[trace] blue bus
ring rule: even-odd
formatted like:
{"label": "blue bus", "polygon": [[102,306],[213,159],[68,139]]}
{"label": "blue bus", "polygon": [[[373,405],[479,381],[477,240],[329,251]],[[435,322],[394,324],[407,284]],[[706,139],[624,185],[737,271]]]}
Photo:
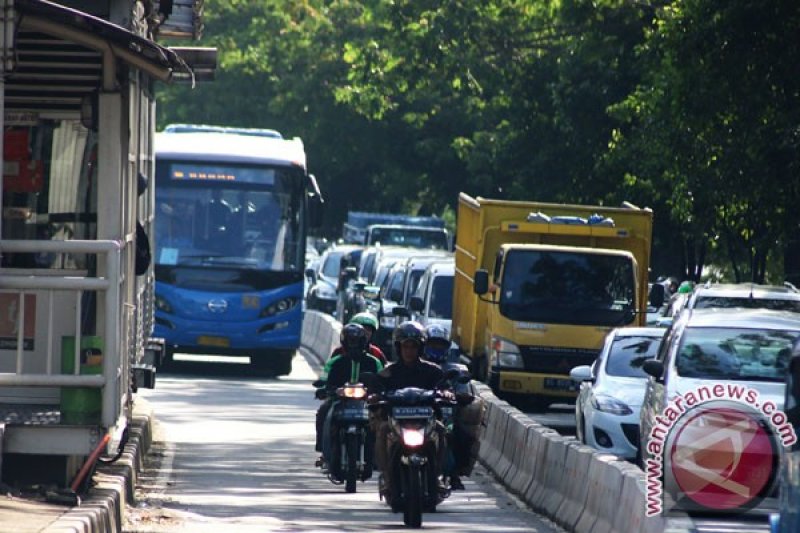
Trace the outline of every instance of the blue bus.
{"label": "blue bus", "polygon": [[156,176],[155,237],[155,336],[165,338],[168,362],[174,353],[249,356],[252,368],[265,377],[289,374],[292,358],[300,343],[306,236],[310,225],[318,222],[322,200],[314,176],[307,173],[304,147],[300,138],[286,139],[273,130],[191,125],[171,125],[155,137]]}

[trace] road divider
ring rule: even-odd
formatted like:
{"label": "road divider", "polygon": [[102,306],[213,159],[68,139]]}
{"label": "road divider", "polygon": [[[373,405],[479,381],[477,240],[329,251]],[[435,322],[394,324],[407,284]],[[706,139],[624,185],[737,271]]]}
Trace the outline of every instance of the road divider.
{"label": "road divider", "polygon": [[[482,432],[479,458],[483,465],[497,477],[509,491],[515,494],[534,510],[546,516],[570,532],[613,533],[641,532],[652,533],[679,533],[689,530],[685,519],[668,520],[663,517],[645,517],[645,473],[630,463],[582,445],[572,437],[565,437],[531,420],[528,416],[494,395],[489,387],[481,383],[475,383],[475,387],[487,406]],[[305,311],[301,344],[323,363],[339,343],[341,324],[328,315],[314,311]]]}

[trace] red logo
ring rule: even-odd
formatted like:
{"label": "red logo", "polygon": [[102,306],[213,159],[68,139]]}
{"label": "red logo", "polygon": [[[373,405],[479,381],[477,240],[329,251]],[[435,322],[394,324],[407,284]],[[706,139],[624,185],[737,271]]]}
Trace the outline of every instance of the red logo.
{"label": "red logo", "polygon": [[778,450],[772,433],[756,416],[741,408],[704,406],[697,408],[678,421],[673,432],[672,446],[668,449],[672,475],[679,490],[676,498],[679,506],[684,498],[689,498],[685,503],[709,510],[728,510],[752,507],[763,499],[775,477]]}

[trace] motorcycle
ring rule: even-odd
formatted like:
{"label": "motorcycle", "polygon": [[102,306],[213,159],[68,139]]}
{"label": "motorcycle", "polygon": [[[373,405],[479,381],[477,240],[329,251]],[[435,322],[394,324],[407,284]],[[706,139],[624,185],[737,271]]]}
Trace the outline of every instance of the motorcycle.
{"label": "motorcycle", "polygon": [[335,399],[325,424],[326,428],[323,443],[323,455],[327,460],[321,466],[331,482],[338,485],[344,484],[346,493],[355,493],[358,480],[365,481],[372,476],[372,458],[373,440],[369,427],[369,416],[366,404],[367,389],[360,383],[348,383],[333,392]]}
{"label": "motorcycle", "polygon": [[[422,512],[435,512],[437,505],[450,495],[449,478],[441,474],[446,448],[447,431],[443,423],[444,416],[452,416],[452,409],[459,404],[454,395],[448,391],[438,390],[427,390],[410,387],[384,393],[369,408],[383,408],[388,416],[390,446],[388,467],[391,471],[389,492],[392,501],[386,500],[394,512],[402,511],[405,525],[416,528],[422,527]],[[451,414],[445,415],[447,408]]]}

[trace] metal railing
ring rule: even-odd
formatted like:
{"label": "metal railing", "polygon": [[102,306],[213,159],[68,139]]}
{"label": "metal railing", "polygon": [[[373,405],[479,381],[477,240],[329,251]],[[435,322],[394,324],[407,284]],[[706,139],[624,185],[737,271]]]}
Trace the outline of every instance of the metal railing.
{"label": "metal railing", "polygon": [[[10,273],[0,270],[0,290],[18,292],[16,359],[15,373],[0,373],[0,387],[85,387],[102,389],[102,412],[101,423],[106,427],[113,427],[120,413],[121,385],[119,379],[126,363],[121,358],[122,311],[121,290],[125,277],[121,269],[121,256],[126,243],[115,241],[73,240],[64,241],[23,240],[1,240],[0,253],[46,253],[91,254],[98,256],[97,264],[100,265],[100,255],[105,257],[97,276],[85,276],[53,275],[51,271],[31,269],[28,274]],[[45,373],[24,373],[25,295],[33,291],[48,293],[46,366]],[[88,291],[104,293],[103,323],[102,375],[81,375],[81,323],[83,294]],[[55,291],[71,291],[75,293],[76,306],[74,332],[73,374],[53,373],[54,295]]]}

